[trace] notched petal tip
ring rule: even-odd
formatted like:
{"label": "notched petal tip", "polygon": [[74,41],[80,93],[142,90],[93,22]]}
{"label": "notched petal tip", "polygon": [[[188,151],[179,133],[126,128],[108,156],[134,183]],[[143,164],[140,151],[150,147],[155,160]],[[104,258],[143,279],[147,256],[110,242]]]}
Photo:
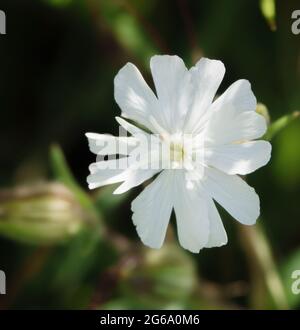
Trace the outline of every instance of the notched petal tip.
{"label": "notched petal tip", "polygon": [[119,116],[115,116],[115,119],[119,125],[125,129],[125,130],[129,132],[130,130],[129,128],[132,126],[134,126],[126,121],[126,120]]}
{"label": "notched petal tip", "polygon": [[218,243],[220,244],[218,245],[214,246],[216,247],[220,247],[224,246],[228,244],[228,238],[226,241]]}
{"label": "notched petal tip", "polygon": [[160,54],[156,55],[153,55],[150,59],[150,64],[151,66],[151,62],[159,60],[170,60],[174,59],[182,61],[182,58],[177,55],[166,54],[160,55],[162,54],[158,55]]}
{"label": "notched petal tip", "polygon": [[124,75],[124,73],[125,75],[127,70],[133,70],[131,69],[138,70],[136,66],[132,63],[130,62],[128,62],[119,70],[114,79],[114,84],[118,83],[120,79],[125,78]]}
{"label": "notched petal tip", "polygon": [[264,144],[266,149],[265,152],[266,153],[265,162],[261,165],[264,166],[269,163],[270,159],[271,159],[272,151],[272,146],[270,142],[266,141],[262,141]]}
{"label": "notched petal tip", "polygon": [[88,188],[91,190],[95,189],[99,186],[95,183],[88,183]]}
{"label": "notched petal tip", "polygon": [[85,136],[89,139],[96,139],[99,135],[99,134],[91,132],[87,132],[86,134],[85,132]]}
{"label": "notched petal tip", "polygon": [[[162,242],[158,242],[156,241],[154,245],[153,237],[145,235],[144,230],[144,228],[139,225],[139,218],[138,220],[136,216],[133,212],[132,220],[135,227],[138,235],[143,244],[148,247],[154,249],[159,249],[163,246],[164,240]],[[131,205],[131,211],[134,212],[135,212],[133,205],[133,202]]]}
{"label": "notched petal tip", "polygon": [[197,249],[186,247],[181,245],[183,249],[184,249],[192,253],[196,254],[200,253],[200,251],[205,247],[197,248]]}
{"label": "notched petal tip", "polygon": [[131,129],[130,129],[133,125],[129,123],[124,119],[122,117],[116,116],[115,119],[120,126],[128,132],[132,134]]}
{"label": "notched petal tip", "polygon": [[253,189],[257,197],[257,205],[255,209],[254,208],[253,213],[251,217],[250,219],[250,217],[245,221],[242,222],[238,219],[237,220],[241,222],[244,225],[248,226],[252,226],[256,224],[256,222],[259,218],[260,214],[260,201],[258,196],[254,189]]}
{"label": "notched petal tip", "polygon": [[256,112],[255,113],[255,114],[257,117],[258,118],[257,123],[257,127],[260,127],[260,134],[259,138],[264,136],[267,131],[268,127],[266,118],[262,115]]}
{"label": "notched petal tip", "polygon": [[225,239],[222,241],[218,241],[218,243],[215,243],[215,242],[211,244],[210,243],[209,241],[205,247],[206,248],[213,248],[217,247],[216,248],[224,246],[228,244],[228,237],[226,233],[226,230],[225,233]]}
{"label": "notched petal tip", "polygon": [[225,100],[227,97],[227,101],[230,101],[236,108],[241,110],[242,111],[256,111],[257,104],[257,100],[252,90],[251,83],[246,79],[240,79],[236,81],[224,92]]}
{"label": "notched petal tip", "polygon": [[145,239],[138,233],[139,236],[143,244],[148,247],[153,249],[157,249],[157,250],[162,248],[163,244],[164,243],[157,245],[155,245],[151,243],[146,239]]}
{"label": "notched petal tip", "polygon": [[195,67],[200,67],[210,65],[218,66],[219,68],[220,69],[226,71],[226,69],[224,64],[221,60],[211,59],[206,57],[202,57],[195,65]]}
{"label": "notched petal tip", "polygon": [[253,207],[253,210],[250,218],[250,215],[247,220],[242,222],[238,219],[237,220],[241,222],[243,225],[252,226],[250,225],[255,225],[258,219],[259,219],[260,213],[260,199],[255,189],[251,187],[252,193],[253,193],[253,197],[255,200]]}
{"label": "notched petal tip", "polygon": [[257,105],[257,100],[255,95],[252,89],[252,86],[249,80],[245,79],[240,79],[235,82],[235,83],[240,84],[241,88],[240,94],[244,92],[244,98],[248,100],[247,101],[249,108],[248,110],[251,111],[256,111]]}

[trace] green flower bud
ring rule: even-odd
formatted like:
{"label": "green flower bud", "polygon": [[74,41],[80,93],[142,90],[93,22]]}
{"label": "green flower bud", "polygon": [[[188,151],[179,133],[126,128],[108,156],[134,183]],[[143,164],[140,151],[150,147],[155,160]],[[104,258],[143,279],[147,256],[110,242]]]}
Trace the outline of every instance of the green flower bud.
{"label": "green flower bud", "polygon": [[[142,249],[141,254],[134,257],[125,258],[124,262],[121,266],[120,273],[121,296],[130,297],[133,301],[126,307],[131,308],[171,308],[180,309],[184,308],[183,301],[185,301],[193,294],[197,281],[197,275],[196,270],[189,256],[172,243],[167,243],[159,250]],[[109,305],[104,307],[109,309]]]}
{"label": "green flower bud", "polygon": [[271,30],[274,31],[276,30],[276,9],[275,0],[260,0],[260,5],[261,11],[262,13],[269,25]]}
{"label": "green flower bud", "polygon": [[9,190],[4,190],[0,191],[0,235],[19,241],[36,244],[51,244],[63,241],[77,233],[81,229],[84,222],[85,214],[71,192],[63,185],[56,183],[50,184],[43,184],[36,186],[27,186]]}
{"label": "green flower bud", "polygon": [[262,103],[258,103],[257,105],[256,112],[261,115],[266,119],[267,125],[271,124],[270,123],[270,117],[269,112],[266,106]]}

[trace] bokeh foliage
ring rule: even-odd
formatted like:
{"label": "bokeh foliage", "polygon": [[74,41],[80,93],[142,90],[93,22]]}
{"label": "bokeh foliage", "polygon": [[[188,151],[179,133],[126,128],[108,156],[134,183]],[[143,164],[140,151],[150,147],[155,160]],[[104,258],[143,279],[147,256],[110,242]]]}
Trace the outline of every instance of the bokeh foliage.
{"label": "bokeh foliage", "polygon": [[[291,271],[300,268],[300,213],[299,209],[300,187],[300,121],[296,112],[300,110],[300,36],[291,34],[291,11],[299,8],[299,1],[175,0],[0,0],[0,8],[7,14],[7,35],[0,37],[1,166],[0,179],[0,268],[7,273],[8,295],[0,297],[0,308],[253,308],[300,308],[300,296],[291,293]],[[112,186],[89,192],[85,181],[89,164],[95,160],[88,148],[84,132],[118,133],[114,117],[120,112],[113,98],[113,79],[119,69],[128,61],[136,63],[152,86],[149,71],[149,59],[153,54],[179,54],[189,66],[202,56],[221,59],[228,70],[219,92],[223,91],[234,81],[243,77],[250,80],[257,99],[267,107],[272,123],[265,138],[272,139],[273,155],[269,165],[246,178],[260,194],[262,216],[254,231],[243,230],[227,215],[221,211],[229,238],[228,246],[205,250],[196,256],[182,250],[177,241],[174,226],[170,228],[165,246],[158,251],[142,247],[131,221],[130,201],[142,188],[119,196],[112,195]]]}

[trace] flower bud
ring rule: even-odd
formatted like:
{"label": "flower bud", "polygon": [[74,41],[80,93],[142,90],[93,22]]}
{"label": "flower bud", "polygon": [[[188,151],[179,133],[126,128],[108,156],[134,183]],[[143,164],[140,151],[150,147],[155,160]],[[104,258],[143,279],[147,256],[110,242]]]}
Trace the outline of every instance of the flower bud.
{"label": "flower bud", "polygon": [[[120,268],[122,296],[127,295],[134,298],[143,308],[168,308],[179,309],[183,308],[182,301],[186,301],[194,291],[197,279],[197,274],[191,259],[181,250],[175,245],[171,243],[166,243],[162,248],[157,250],[143,249],[139,255],[126,257]],[[126,306],[132,308],[137,307],[133,305]]]}
{"label": "flower bud", "polygon": [[36,186],[27,186],[9,190],[4,190],[0,191],[0,235],[19,241],[36,244],[51,244],[63,241],[77,233],[82,227],[85,216],[84,212],[76,201],[72,193],[63,185],[56,183],[50,184],[43,184]]}
{"label": "flower bud", "polygon": [[270,117],[269,112],[266,106],[262,103],[258,103],[257,105],[256,112],[264,117],[267,123],[268,126],[270,123]]}

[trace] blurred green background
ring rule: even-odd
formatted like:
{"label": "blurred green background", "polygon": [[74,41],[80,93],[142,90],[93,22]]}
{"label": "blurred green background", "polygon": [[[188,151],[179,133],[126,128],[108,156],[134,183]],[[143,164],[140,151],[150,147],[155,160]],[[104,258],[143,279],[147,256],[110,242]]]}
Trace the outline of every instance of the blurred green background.
{"label": "blurred green background", "polygon": [[0,109],[0,148],[1,160],[0,183],[0,267],[7,275],[7,295],[0,295],[0,308],[42,308],[127,309],[132,308],[221,309],[234,308],[275,309],[300,307],[300,296],[292,293],[292,272],[300,267],[300,121],[288,116],[275,124],[281,128],[272,140],[273,154],[269,164],[246,179],[255,188],[261,197],[261,218],[255,227],[241,227],[221,210],[230,241],[225,247],[203,250],[196,256],[180,248],[171,225],[164,247],[160,250],[151,250],[142,246],[131,220],[130,202],[142,187],[120,196],[112,195],[113,187],[104,187],[92,192],[87,189],[88,166],[95,158],[88,148],[84,132],[117,133],[118,127],[113,118],[120,113],[113,97],[113,79],[120,68],[129,61],[138,66],[150,84],[149,59],[153,54],[178,54],[190,66],[202,56],[223,60],[227,69],[220,93],[237,79],[244,78],[250,81],[257,99],[268,107],[271,122],[300,109],[300,36],[291,33],[291,12],[300,8],[300,1],[204,0],[0,0],[0,9],[6,12],[8,34],[0,36]]}

